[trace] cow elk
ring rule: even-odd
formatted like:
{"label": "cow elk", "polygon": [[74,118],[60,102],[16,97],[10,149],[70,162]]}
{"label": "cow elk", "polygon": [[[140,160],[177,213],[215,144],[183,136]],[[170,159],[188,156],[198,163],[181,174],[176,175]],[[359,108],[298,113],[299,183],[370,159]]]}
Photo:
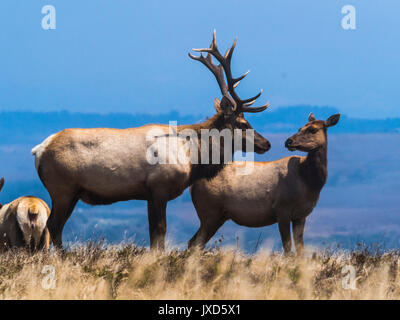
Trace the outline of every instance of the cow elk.
{"label": "cow elk", "polygon": [[200,220],[201,226],[189,243],[189,247],[196,246],[203,247],[222,225],[229,219],[240,225],[251,227],[259,227],[271,225],[277,222],[279,229],[285,254],[291,251],[291,236],[290,225],[292,223],[295,246],[298,253],[303,251],[303,236],[306,218],[316,206],[321,190],[327,180],[327,128],[336,125],[341,115],[335,114],[325,121],[317,120],[311,112],[307,124],[294,135],[286,141],[285,146],[291,151],[298,150],[309,153],[305,156],[293,156],[270,162],[254,162],[254,167],[252,173],[248,175],[235,175],[235,168],[241,165],[238,161],[226,166],[211,180],[202,179],[195,182],[190,189],[193,202]]}
{"label": "cow elk", "polygon": [[[44,201],[38,198],[26,196],[27,197],[22,197],[2,206],[0,204],[0,251],[4,251],[11,248],[27,248],[32,252],[42,249],[48,251],[50,244],[50,236],[46,224],[50,213],[50,209]],[[0,192],[4,184],[3,177],[0,181]]]}
{"label": "cow elk", "polygon": [[[158,150],[155,142],[159,139],[168,139],[170,132],[168,125],[153,124],[140,127],[121,130],[105,128],[89,129],[67,129],[51,136],[32,150],[34,156],[37,171],[42,182],[49,192],[52,202],[52,210],[48,223],[48,227],[54,244],[58,247],[62,247],[62,231],[78,200],[93,205],[100,205],[135,199],[147,201],[150,239],[150,247],[163,249],[166,230],[166,207],[168,201],[177,197],[198,178],[213,178],[224,165],[222,159],[219,164],[193,163],[189,161],[185,164],[166,160],[164,164],[151,164],[145,156],[149,149],[154,155],[161,154],[163,150]],[[241,100],[235,91],[235,86],[245,77],[233,78],[231,71],[231,59],[236,43],[223,55],[218,51],[215,30],[210,48],[193,50],[201,52],[200,56],[188,55],[193,59],[199,61],[207,67],[215,77],[222,94],[222,100],[215,99],[214,103],[217,113],[211,118],[200,124],[176,126],[177,130],[191,129],[200,135],[202,129],[231,130],[238,129],[244,132],[252,127],[243,117],[243,112],[261,112],[267,108],[268,104],[261,107],[250,107],[262,92],[252,98]],[[263,153],[270,149],[270,143],[258,133],[254,131],[254,152]],[[212,56],[218,61],[219,65],[213,63]],[[149,133],[158,131],[153,136]],[[245,144],[241,148],[245,152]],[[203,56],[204,51],[207,55]]]}

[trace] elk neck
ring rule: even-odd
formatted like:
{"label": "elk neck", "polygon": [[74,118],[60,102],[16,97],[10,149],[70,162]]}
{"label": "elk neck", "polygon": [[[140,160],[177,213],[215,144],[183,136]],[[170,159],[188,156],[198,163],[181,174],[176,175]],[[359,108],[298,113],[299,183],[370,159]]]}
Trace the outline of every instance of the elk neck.
{"label": "elk neck", "polygon": [[186,129],[191,129],[195,131],[200,135],[200,130],[203,129],[216,129],[221,130],[225,128],[226,128],[224,117],[224,115],[222,114],[215,114],[214,116],[208,119],[201,123],[189,125],[180,125],[178,128],[179,131]]}
{"label": "elk neck", "polygon": [[[205,178],[209,180],[215,177],[225,166],[224,161],[224,142],[221,138],[220,145],[220,160],[219,164],[212,164],[211,159],[209,160],[209,164],[191,164],[191,169],[190,176],[188,182],[188,186],[192,185],[196,181],[200,179]],[[227,128],[226,121],[224,118],[224,115],[219,113],[199,124],[189,125],[182,125],[178,127],[178,131],[186,129],[191,129],[197,132],[199,146],[198,144],[199,155],[198,158],[200,163],[201,155],[200,157],[201,144],[201,129],[213,129],[222,130]],[[210,142],[209,146],[210,150],[209,149],[210,159],[212,156],[212,146]]]}
{"label": "elk neck", "polygon": [[326,182],[327,178],[327,143],[326,143],[320,147],[309,152],[307,156],[305,161],[301,164],[300,169],[300,173],[302,177],[312,192],[320,192],[322,188]]}

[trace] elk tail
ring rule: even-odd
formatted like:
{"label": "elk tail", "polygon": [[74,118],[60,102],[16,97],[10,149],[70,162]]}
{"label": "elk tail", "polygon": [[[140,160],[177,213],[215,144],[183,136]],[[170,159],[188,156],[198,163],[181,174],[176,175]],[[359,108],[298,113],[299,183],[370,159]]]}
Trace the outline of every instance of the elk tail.
{"label": "elk tail", "polygon": [[35,156],[35,166],[37,171],[38,171],[40,163],[40,160],[43,153],[46,149],[47,147],[53,139],[55,135],[55,133],[47,138],[40,144],[34,147],[31,151],[32,155]]}

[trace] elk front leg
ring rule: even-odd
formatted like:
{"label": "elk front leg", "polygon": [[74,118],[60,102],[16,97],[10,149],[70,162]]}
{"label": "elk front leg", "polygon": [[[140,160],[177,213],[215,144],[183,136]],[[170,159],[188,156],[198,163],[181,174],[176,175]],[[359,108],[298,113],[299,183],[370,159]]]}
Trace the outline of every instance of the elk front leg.
{"label": "elk front leg", "polygon": [[303,254],[304,246],[304,241],[303,237],[306,218],[301,218],[303,219],[298,219],[293,221],[292,223],[293,227],[293,234],[296,251],[297,255],[301,255]]}
{"label": "elk front leg", "polygon": [[148,219],[149,223],[150,245],[150,249],[159,249],[164,250],[165,246],[166,224],[166,211],[167,201],[165,200],[154,199],[148,201]]}
{"label": "elk front leg", "polygon": [[291,238],[290,225],[290,221],[279,221],[278,224],[280,234],[285,255],[289,255],[291,251]]}

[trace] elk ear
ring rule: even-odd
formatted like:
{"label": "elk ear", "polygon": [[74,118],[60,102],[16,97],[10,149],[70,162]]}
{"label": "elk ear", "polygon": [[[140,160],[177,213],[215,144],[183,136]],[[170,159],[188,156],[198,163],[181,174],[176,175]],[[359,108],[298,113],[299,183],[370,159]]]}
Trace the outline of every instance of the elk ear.
{"label": "elk ear", "polygon": [[336,114],[331,116],[325,121],[325,126],[328,127],[335,126],[338,122],[340,118],[340,114]]}
{"label": "elk ear", "polygon": [[308,117],[308,121],[311,122],[311,121],[315,121],[316,119],[313,113],[311,112]]}
{"label": "elk ear", "polygon": [[5,180],[3,179],[5,178],[1,178],[0,181],[0,191],[1,191],[4,185]]}
{"label": "elk ear", "polygon": [[217,113],[221,113],[222,111],[220,107],[220,100],[217,98],[215,98],[214,101],[214,107]]}

